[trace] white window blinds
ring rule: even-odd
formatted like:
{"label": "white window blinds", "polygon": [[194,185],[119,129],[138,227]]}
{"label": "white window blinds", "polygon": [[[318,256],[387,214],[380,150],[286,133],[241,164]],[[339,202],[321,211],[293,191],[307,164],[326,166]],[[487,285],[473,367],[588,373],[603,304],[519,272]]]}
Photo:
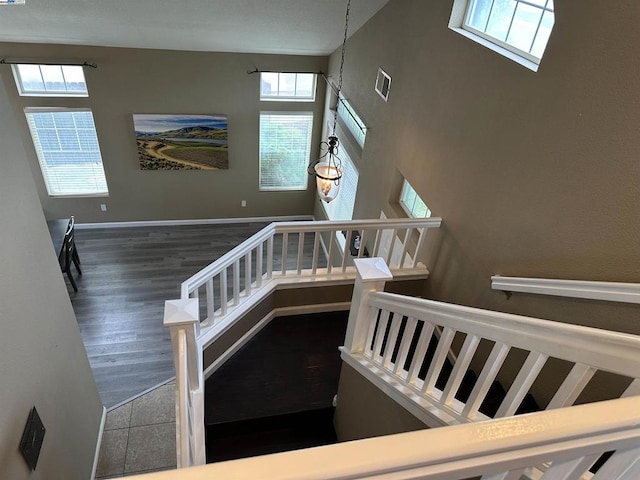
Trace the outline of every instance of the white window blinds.
{"label": "white window blinds", "polygon": [[48,193],[52,196],[103,196],[108,194],[108,190],[99,146],[92,114],[89,109],[60,109],[26,108],[25,113]]}
{"label": "white window blinds", "polygon": [[260,190],[305,190],[307,186],[308,175],[307,168],[310,158],[311,139],[313,122],[313,112],[263,112],[260,116],[260,173],[259,186]]}

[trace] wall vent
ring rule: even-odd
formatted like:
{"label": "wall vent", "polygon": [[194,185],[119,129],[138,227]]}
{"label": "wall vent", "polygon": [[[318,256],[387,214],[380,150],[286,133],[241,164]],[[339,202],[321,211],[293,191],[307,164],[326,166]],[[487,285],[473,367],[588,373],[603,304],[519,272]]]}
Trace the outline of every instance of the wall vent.
{"label": "wall vent", "polygon": [[386,102],[388,99],[390,89],[391,77],[381,68],[379,68],[376,80],[375,90],[383,99]]}

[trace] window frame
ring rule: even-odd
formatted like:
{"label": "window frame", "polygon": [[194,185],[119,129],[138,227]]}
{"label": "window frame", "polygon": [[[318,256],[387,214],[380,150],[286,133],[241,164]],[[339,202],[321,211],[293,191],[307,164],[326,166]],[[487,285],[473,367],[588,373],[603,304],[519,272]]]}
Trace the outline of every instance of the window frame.
{"label": "window frame", "polygon": [[[403,183],[398,202],[407,215],[412,218],[430,218],[432,212],[428,205],[424,201],[417,192],[407,180],[403,178]],[[424,205],[427,210],[427,215],[419,217],[415,215],[415,208],[417,199]],[[415,196],[412,207],[406,204],[405,200],[405,194],[409,189]]]}
{"label": "window frame", "polygon": [[[96,128],[92,110],[88,108],[41,107],[25,107],[24,112],[28,127],[44,183],[47,190],[47,194],[52,198],[82,198],[109,197],[109,192],[108,183]],[[88,112],[91,114],[97,149],[97,153],[100,159],[100,167],[104,181],[105,189],[92,192],[72,193],[55,193],[55,190],[49,182],[50,174],[50,167],[46,165],[46,158],[42,157],[43,150],[40,136],[37,133],[32,127],[32,121],[29,114],[46,113],[54,113],[56,112]]]}
{"label": "window frame", "polygon": [[[274,101],[297,102],[315,102],[317,89],[317,73],[301,72],[260,72],[260,101]],[[311,96],[285,95],[280,95],[280,75],[296,75],[296,91],[297,89],[298,75],[311,75],[313,79],[312,93]],[[278,74],[278,93],[274,95],[263,95],[262,90],[262,77],[264,73],[271,74]]]}
{"label": "window frame", "polygon": [[[43,64],[11,64],[12,70],[17,89],[20,96],[31,97],[76,97],[85,98],[89,96],[88,88],[84,74],[84,70],[82,66],[76,65],[69,65],[61,64],[57,65]],[[42,67],[59,67],[61,75],[65,79],[64,75],[63,67],[78,67],[82,73],[85,89],[86,90],[46,90],[46,86],[44,90],[25,90],[23,78],[20,72],[20,66],[35,66],[39,68],[41,77],[44,85],[46,85],[42,72]],[[65,86],[68,83],[65,81]]]}
{"label": "window frame", "polygon": [[[449,23],[449,28],[454,31],[485,47],[498,53],[535,72],[537,72],[542,59],[537,57],[506,42],[501,40],[471,26],[467,22],[471,9],[471,5],[474,0],[454,0],[451,17]],[[524,3],[541,9],[544,11],[549,9],[537,5],[533,5],[523,0],[515,0],[519,3]]]}
{"label": "window frame", "polygon": [[367,127],[348,100],[340,92],[336,107],[337,114],[344,124],[346,128],[353,137],[361,149],[364,148],[367,132]]}
{"label": "window frame", "polygon": [[[311,146],[313,137],[314,115],[313,111],[261,111],[259,119],[259,148],[258,157],[259,155],[258,169],[259,191],[264,192],[277,192],[300,191],[306,191],[309,187],[309,182],[307,170],[311,157]],[[307,141],[305,161],[301,166],[301,170],[304,174],[305,183],[304,187],[262,187],[263,172],[262,165],[263,160],[262,139],[262,116],[308,116],[310,121]]]}

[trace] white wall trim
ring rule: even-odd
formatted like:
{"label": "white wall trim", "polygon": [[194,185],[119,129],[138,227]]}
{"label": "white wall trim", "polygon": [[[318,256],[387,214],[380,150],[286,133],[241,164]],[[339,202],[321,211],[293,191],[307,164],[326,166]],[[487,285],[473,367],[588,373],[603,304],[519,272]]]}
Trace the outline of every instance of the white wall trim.
{"label": "white wall trim", "polygon": [[269,223],[274,222],[297,221],[308,221],[313,219],[313,215],[299,215],[295,216],[250,217],[224,218],[200,219],[178,220],[131,221],[95,223],[75,223],[77,229],[117,228],[143,227],[166,226],[201,225],[218,224],[230,224],[245,223],[262,222]]}
{"label": "white wall trim", "polygon": [[640,283],[628,283],[548,279],[513,277],[492,276],[492,289],[510,292],[518,292],[578,298],[640,304]]}
{"label": "white wall trim", "polygon": [[107,412],[106,407],[102,406],[102,412],[101,419],[95,451],[93,464],[91,476],[91,480],[94,480],[97,472],[98,463],[103,435],[104,429],[105,428]]}
{"label": "white wall trim", "polygon": [[275,318],[283,316],[286,316],[349,310],[351,302],[336,302],[334,303],[307,305],[275,308],[266,315],[221,355],[208,367],[204,371],[204,378],[207,379],[216,371],[228,360]]}

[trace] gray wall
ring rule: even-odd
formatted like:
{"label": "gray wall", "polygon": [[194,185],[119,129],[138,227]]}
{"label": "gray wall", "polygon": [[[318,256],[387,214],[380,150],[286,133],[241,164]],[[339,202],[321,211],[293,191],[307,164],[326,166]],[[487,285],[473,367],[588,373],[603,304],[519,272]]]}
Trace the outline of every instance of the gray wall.
{"label": "gray wall", "polygon": [[[5,113],[9,107],[4,86],[0,85],[0,110],[2,118],[0,133],[0,210],[0,243],[2,247],[2,273],[0,277],[0,432],[0,478],[13,480],[30,479],[86,479],[90,477],[102,411],[102,405],[95,385],[63,278],[53,249],[24,150],[19,140],[16,121]],[[31,406],[35,406],[47,430],[36,470],[32,475],[18,449],[24,426]]]}
{"label": "gray wall", "polygon": [[[74,214],[79,222],[251,217],[289,215],[310,215],[313,210],[313,183],[307,191],[289,192],[259,192],[258,187],[259,111],[298,110],[314,112],[314,133],[312,143],[312,157],[317,156],[326,83],[319,77],[316,103],[278,102],[259,102],[259,74],[247,75],[247,69],[313,71],[326,70],[327,57],[310,57],[246,54],[188,52],[72,46],[11,44],[0,44],[1,56],[19,60],[81,62],[87,60],[98,64],[98,69],[84,68],[90,98],[75,99],[19,97],[10,67],[1,67],[0,74],[10,96],[12,114],[2,110],[1,115],[15,115],[45,213],[48,218],[62,218]],[[110,194],[108,198],[49,199],[41,176],[23,112],[25,106],[83,106],[92,108],[100,143]],[[138,163],[132,117],[134,113],[226,114],[229,122],[229,169],[220,171],[140,171]],[[108,211],[103,213],[98,206],[106,202]],[[247,207],[241,208],[241,200],[247,200]]]}
{"label": "gray wall", "polygon": [[[612,6],[598,1],[557,2],[556,25],[537,74],[455,33],[447,27],[453,1],[392,0],[348,42],[343,91],[370,128],[362,157],[355,217],[377,217],[382,209],[390,216],[397,216],[397,196],[402,176],[407,177],[435,214],[443,218],[436,259],[432,264],[426,295],[435,299],[640,334],[638,307],[517,294],[508,301],[503,293],[490,290],[490,275],[501,275],[630,282],[640,282],[640,146],[638,101],[640,58],[635,51],[640,40],[640,12],[636,0],[622,0]],[[390,100],[386,103],[372,90],[379,65],[392,76]],[[330,74],[335,75],[339,64],[339,51],[330,57]]]}
{"label": "gray wall", "polygon": [[338,391],[338,401],[335,412],[334,425],[339,441],[348,441],[418,430],[428,428],[424,424],[343,361],[340,376]]}

